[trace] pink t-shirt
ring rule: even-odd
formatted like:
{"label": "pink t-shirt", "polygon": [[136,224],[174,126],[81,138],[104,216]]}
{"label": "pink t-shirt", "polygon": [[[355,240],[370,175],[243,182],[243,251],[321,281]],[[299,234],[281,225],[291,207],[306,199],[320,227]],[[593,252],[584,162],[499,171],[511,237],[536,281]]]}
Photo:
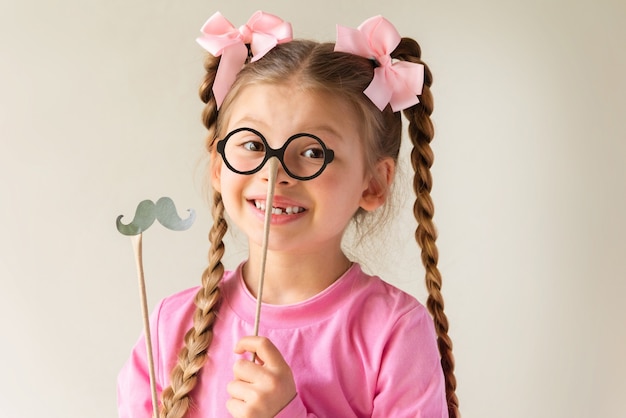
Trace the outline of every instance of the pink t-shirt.
{"label": "pink t-shirt", "polygon": [[[298,392],[297,397],[276,416],[281,418],[320,417],[337,418],[360,417],[406,417],[437,418],[448,417],[443,378],[432,320],[427,311],[416,299],[376,277],[366,275],[356,263],[337,281],[321,293],[306,301],[288,306],[262,305],[260,333],[274,343],[292,369]],[[209,350],[209,358],[200,373],[201,377],[192,393],[193,405],[188,417],[229,417],[225,405],[229,396],[225,387],[233,378],[232,367],[238,356],[232,352],[238,339],[253,334],[256,301],[244,284],[239,269],[225,274],[221,287],[223,298],[214,330],[214,338]],[[198,288],[192,288],[162,300],[150,317],[158,394],[169,385],[169,374],[174,365],[185,334],[191,326],[195,306],[193,300]],[[151,416],[151,395],[146,358],[145,341],[141,337],[120,373],[118,380],[118,406],[120,418],[146,418]]]}

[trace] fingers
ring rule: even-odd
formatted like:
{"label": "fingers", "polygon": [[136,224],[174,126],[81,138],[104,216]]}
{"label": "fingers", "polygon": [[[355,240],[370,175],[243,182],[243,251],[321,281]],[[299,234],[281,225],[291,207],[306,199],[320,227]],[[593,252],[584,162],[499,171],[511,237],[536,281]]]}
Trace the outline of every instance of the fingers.
{"label": "fingers", "polygon": [[273,417],[291,401],[296,395],[295,382],[290,368],[279,351],[269,339],[262,337],[244,337],[236,344],[235,353],[242,354],[248,352],[257,354],[256,362],[243,358],[236,361],[233,367],[234,380],[228,384],[227,390],[231,398],[227,403],[227,408],[233,417],[239,418],[250,417]]}
{"label": "fingers", "polygon": [[245,337],[239,340],[234,350],[236,354],[243,354],[246,352],[255,353],[257,357],[257,362],[260,364],[267,364],[270,366],[277,366],[279,367],[286,364],[280,352],[270,340],[264,337],[248,336],[250,337]]}
{"label": "fingers", "polygon": [[245,402],[239,399],[234,398],[230,398],[226,403],[226,407],[228,411],[233,418],[245,418],[249,416],[253,417],[254,412],[250,411]]}
{"label": "fingers", "polygon": [[227,391],[231,397],[227,402],[226,406],[232,417],[261,416],[260,411],[254,409],[254,405],[258,405],[262,402],[260,397],[258,396],[258,392],[253,389],[249,383],[238,380],[234,380],[227,385]]}

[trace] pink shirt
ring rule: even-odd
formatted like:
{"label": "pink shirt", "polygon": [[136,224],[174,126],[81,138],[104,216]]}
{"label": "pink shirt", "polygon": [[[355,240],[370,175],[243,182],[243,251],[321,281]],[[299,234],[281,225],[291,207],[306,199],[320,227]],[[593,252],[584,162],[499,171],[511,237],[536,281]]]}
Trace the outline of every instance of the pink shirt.
{"label": "pink shirt", "polygon": [[[443,378],[432,320],[425,308],[414,298],[374,276],[365,275],[356,263],[331,286],[313,298],[297,304],[284,306],[263,305],[259,335],[267,337],[274,343],[292,369],[298,392],[297,397],[276,416],[281,418],[320,417],[338,418],[359,417],[406,417],[437,418],[448,417]],[[225,387],[233,378],[232,366],[238,357],[232,351],[239,338],[253,334],[256,301],[245,286],[239,269],[225,274],[221,287],[223,299],[214,329],[214,338],[209,350],[209,358],[201,372],[201,377],[192,394],[193,406],[188,417],[229,417],[225,405],[229,396]],[[150,317],[158,394],[169,385],[169,373],[174,365],[186,331],[190,328],[195,307],[192,299],[199,288],[193,288],[163,299]],[[120,373],[118,381],[118,406],[120,418],[146,418],[151,416],[151,396],[146,359],[145,342],[141,337]]]}

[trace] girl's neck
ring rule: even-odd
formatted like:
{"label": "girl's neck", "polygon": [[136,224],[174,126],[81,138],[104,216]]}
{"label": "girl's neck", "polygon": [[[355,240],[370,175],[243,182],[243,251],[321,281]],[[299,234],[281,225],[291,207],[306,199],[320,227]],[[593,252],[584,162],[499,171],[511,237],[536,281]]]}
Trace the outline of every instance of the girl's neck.
{"label": "girl's neck", "polygon": [[[268,251],[265,269],[264,286],[262,299],[264,303],[279,305],[294,304],[310,298],[321,292],[332,284],[348,270],[352,263],[340,250],[332,252],[302,254]],[[262,253],[260,248],[251,247],[249,258],[242,270],[244,281],[250,292],[256,297],[260,275]]]}

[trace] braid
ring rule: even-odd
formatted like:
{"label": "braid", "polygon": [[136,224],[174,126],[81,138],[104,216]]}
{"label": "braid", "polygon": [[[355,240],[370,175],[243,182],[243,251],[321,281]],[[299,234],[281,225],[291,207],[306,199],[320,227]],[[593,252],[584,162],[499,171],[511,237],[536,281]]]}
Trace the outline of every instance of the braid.
{"label": "braid", "polygon": [[[210,247],[208,258],[209,263],[202,275],[202,285],[195,297],[194,301],[197,308],[194,314],[192,327],[186,334],[184,338],[184,345],[179,352],[178,361],[171,373],[170,386],[163,391],[160,418],[183,418],[192,404],[190,393],[196,385],[199,372],[206,362],[207,358],[207,352],[213,337],[213,327],[217,318],[217,311],[219,307],[221,296],[219,285],[224,273],[224,267],[221,261],[225,251],[223,239],[228,227],[224,215],[224,208],[221,194],[215,192],[213,196],[212,217],[214,221],[209,233]],[[217,109],[212,93],[212,86],[218,60],[208,56],[205,66],[207,74],[200,90],[200,97],[206,104],[203,114],[203,120],[210,133],[212,139],[217,116]]]}
{"label": "braid", "polygon": [[450,418],[458,418],[460,414],[458,408],[458,399],[455,393],[456,385],[456,379],[454,373],[454,358],[452,352],[452,342],[448,334],[448,320],[444,310],[444,303],[441,291],[442,280],[440,271],[437,266],[438,260],[438,250],[436,245],[437,233],[433,220],[434,206],[430,193],[432,188],[432,177],[430,169],[434,160],[434,156],[430,143],[434,135],[434,129],[430,116],[433,110],[433,100],[430,88],[432,84],[432,75],[428,67],[420,60],[421,52],[419,45],[412,39],[404,38],[394,53],[394,58],[424,64],[424,85],[420,103],[408,109],[404,112],[409,122],[409,135],[413,144],[413,148],[411,152],[411,161],[415,173],[413,183],[416,199],[413,206],[414,215],[418,223],[415,233],[415,238],[421,249],[421,257],[425,270],[426,286],[429,294],[426,305],[433,317],[437,335],[437,339],[445,381],[446,396]]}

